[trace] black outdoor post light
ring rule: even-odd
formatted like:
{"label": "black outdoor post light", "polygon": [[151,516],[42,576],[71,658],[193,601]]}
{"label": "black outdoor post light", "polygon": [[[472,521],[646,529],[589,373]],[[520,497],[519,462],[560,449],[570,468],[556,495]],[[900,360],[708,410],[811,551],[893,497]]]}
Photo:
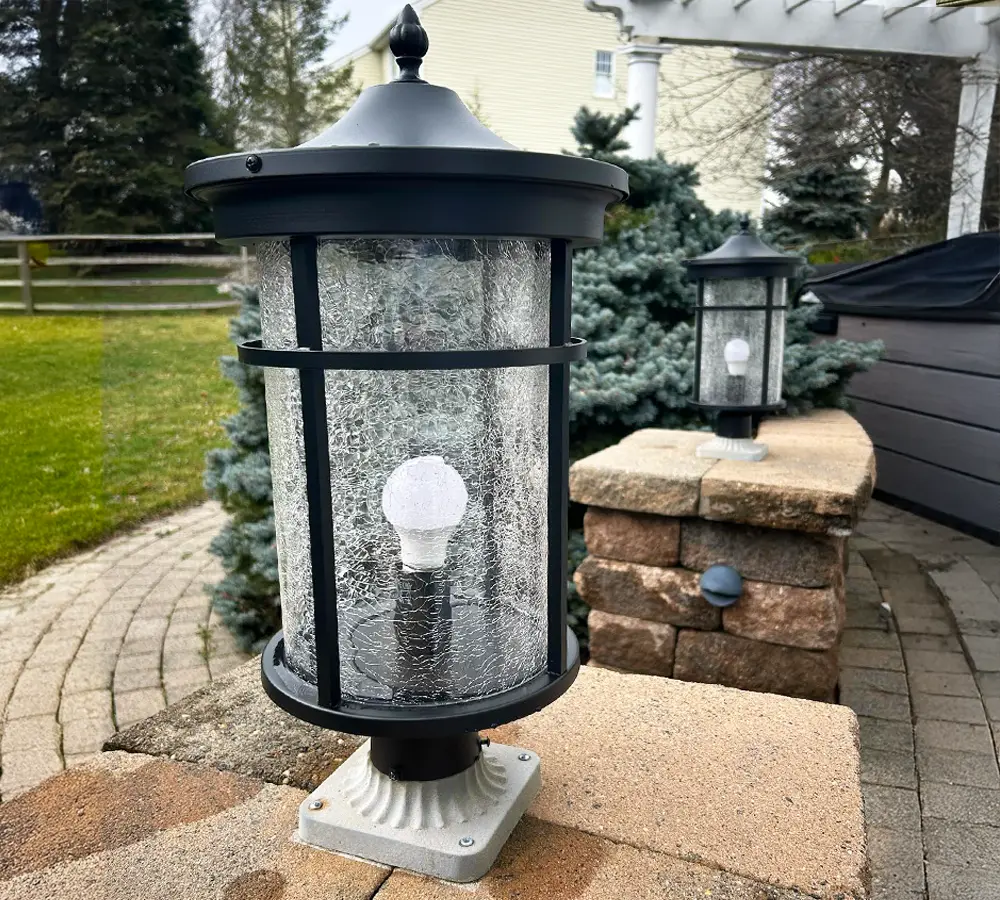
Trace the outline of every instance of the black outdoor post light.
{"label": "black outdoor post light", "polygon": [[262,654],[263,688],[279,707],[318,726],[372,737],[301,805],[298,832],[305,842],[452,880],[469,881],[484,875],[541,784],[536,754],[483,741],[477,732],[536,712],[566,691],[579,671],[579,650],[566,618],[569,364],[585,356],[585,343],[570,336],[571,249],[602,240],[605,208],[627,194],[627,176],[619,168],[589,159],[519,151],[479,123],[453,91],[425,83],[418,73],[429,39],[408,5],[389,35],[401,75],[391,84],[369,87],[337,125],[299,147],[206,159],[188,167],[185,191],[212,208],[218,240],[257,246],[262,339],[239,347],[242,362],[264,367],[283,628]]}
{"label": "black outdoor post light", "polygon": [[690,277],[697,282],[696,333],[693,404],[707,412],[717,412],[715,438],[696,448],[698,457],[759,461],[767,455],[767,445],[753,441],[753,415],[780,410],[785,405],[781,397],[788,281],[803,263],[801,258],[777,252],[751,233],[749,219],[743,218],[740,233],[728,239],[719,249],[684,262]]}

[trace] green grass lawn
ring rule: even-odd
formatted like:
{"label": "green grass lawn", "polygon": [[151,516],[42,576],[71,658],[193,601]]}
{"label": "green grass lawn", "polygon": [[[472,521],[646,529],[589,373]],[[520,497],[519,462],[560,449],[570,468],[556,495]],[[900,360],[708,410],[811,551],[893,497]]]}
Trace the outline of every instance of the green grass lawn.
{"label": "green grass lawn", "polygon": [[227,314],[144,315],[99,317],[55,316],[0,317],[0,584],[19,579],[47,560],[95,542],[128,524],[205,497],[201,482],[206,450],[226,443],[219,421],[236,408],[235,388],[219,374],[218,357],[233,350],[227,336]]}

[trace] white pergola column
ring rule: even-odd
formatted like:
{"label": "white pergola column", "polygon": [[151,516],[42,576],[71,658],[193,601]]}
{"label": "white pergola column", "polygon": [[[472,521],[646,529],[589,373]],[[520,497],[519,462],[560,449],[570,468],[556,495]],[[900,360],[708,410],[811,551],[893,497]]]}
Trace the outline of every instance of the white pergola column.
{"label": "white pergola column", "polygon": [[962,66],[962,88],[953,172],[947,235],[948,239],[979,231],[984,188],[991,122],[1000,74],[1000,68],[995,64],[981,59]]}
{"label": "white pergola column", "polygon": [[639,106],[638,118],[628,125],[623,133],[623,137],[630,145],[630,155],[636,158],[652,158],[656,152],[656,120],[657,114],[660,58],[672,48],[656,44],[634,43],[619,50],[628,64],[627,79],[627,107]]}

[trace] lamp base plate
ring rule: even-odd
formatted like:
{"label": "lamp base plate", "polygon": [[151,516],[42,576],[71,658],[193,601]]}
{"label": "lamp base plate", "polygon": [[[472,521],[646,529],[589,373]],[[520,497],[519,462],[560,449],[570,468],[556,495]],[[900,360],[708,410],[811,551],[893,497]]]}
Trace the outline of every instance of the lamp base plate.
{"label": "lamp base plate", "polygon": [[768,447],[765,443],[756,442],[749,438],[731,438],[716,436],[696,448],[696,456],[702,458],[745,461],[759,461],[764,459],[768,452]]}
{"label": "lamp base plate", "polygon": [[540,762],[536,753],[519,748],[495,744],[483,748],[478,760],[464,772],[434,781],[395,781],[374,767],[369,757],[370,741],[366,742],[301,803],[297,838],[306,844],[450,881],[467,882],[479,879],[489,870],[513,829],[541,788]]}

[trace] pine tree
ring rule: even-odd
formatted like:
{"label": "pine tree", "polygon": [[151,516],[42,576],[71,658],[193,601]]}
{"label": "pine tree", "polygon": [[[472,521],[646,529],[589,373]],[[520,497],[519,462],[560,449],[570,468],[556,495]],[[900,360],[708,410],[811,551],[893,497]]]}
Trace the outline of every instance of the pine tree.
{"label": "pine tree", "polygon": [[220,100],[239,147],[294,147],[335,122],[358,94],[352,82],[352,66],[334,69],[322,63],[329,45],[347,18],[331,16],[331,0],[225,0],[223,26],[226,38]]}
{"label": "pine tree", "polygon": [[0,56],[10,63],[0,69],[0,173],[28,181],[41,200],[48,229],[65,232],[163,232],[197,230],[208,226],[207,214],[183,198],[183,168],[193,160],[229,149],[219,144],[200,51],[191,35],[191,22],[187,0],[7,0],[0,7]]}
{"label": "pine tree", "polygon": [[773,238],[786,245],[814,241],[847,240],[858,237],[868,223],[871,211],[867,203],[870,187],[865,172],[854,166],[855,143],[851,135],[855,107],[837,86],[814,76],[815,63],[806,62],[783,73],[782,77],[812,79],[793,106],[786,110],[772,136],[773,145],[765,185],[782,198],[782,204],[768,211],[763,223]]}

